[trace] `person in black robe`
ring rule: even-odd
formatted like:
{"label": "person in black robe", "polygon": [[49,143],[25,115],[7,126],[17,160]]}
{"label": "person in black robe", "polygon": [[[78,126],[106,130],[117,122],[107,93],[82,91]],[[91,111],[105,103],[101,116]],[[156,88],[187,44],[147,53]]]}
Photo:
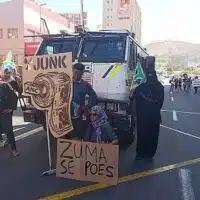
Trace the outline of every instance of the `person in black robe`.
{"label": "person in black robe", "polygon": [[158,81],[157,76],[155,71],[153,72],[149,72],[146,76],[147,80],[146,83],[143,83],[138,86],[135,91],[136,106],[137,126],[137,147],[136,160],[144,159],[148,159],[152,160],[156,152],[158,143],[159,134],[161,119],[161,114],[160,112],[163,104],[164,98],[164,88],[162,84]]}

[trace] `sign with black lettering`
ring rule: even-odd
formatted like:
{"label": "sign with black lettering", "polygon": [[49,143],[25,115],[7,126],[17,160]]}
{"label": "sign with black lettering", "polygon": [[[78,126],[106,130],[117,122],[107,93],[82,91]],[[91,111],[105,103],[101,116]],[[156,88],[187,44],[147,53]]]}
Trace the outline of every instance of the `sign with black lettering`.
{"label": "sign with black lettering", "polygon": [[85,181],[89,181],[115,185],[118,181],[118,170],[119,148],[117,145],[86,142],[73,140],[58,139],[57,150],[57,164],[56,173],[58,177],[68,178],[73,179]]}
{"label": "sign with black lettering", "polygon": [[72,96],[72,53],[65,53],[63,54],[56,54],[39,56],[35,56],[25,57],[25,65],[22,72],[23,80],[23,90],[24,94],[31,97],[31,102],[36,109],[41,110],[48,111],[48,123],[50,130],[54,137],[58,138],[63,136],[67,134],[73,130],[71,119],[70,111],[70,107]]}

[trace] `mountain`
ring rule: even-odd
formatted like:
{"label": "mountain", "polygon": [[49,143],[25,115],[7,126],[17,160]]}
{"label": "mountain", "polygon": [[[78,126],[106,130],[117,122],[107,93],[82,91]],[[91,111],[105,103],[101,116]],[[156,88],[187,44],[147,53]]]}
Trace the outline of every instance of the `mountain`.
{"label": "mountain", "polygon": [[200,60],[200,44],[195,44],[187,42],[177,41],[156,41],[158,42],[153,42],[149,44],[148,43],[145,47],[150,54],[151,55],[158,56],[158,57],[162,56],[167,57],[171,56],[182,57],[188,57],[188,59],[193,61],[196,60]]}

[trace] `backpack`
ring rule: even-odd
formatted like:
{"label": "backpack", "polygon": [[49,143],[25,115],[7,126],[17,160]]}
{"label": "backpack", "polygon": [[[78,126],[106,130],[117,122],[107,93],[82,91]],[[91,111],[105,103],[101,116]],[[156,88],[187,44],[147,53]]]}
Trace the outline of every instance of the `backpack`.
{"label": "backpack", "polygon": [[10,83],[4,83],[0,85],[0,109],[9,109],[16,110],[17,108],[17,104],[18,98],[16,93],[12,86],[11,87]]}

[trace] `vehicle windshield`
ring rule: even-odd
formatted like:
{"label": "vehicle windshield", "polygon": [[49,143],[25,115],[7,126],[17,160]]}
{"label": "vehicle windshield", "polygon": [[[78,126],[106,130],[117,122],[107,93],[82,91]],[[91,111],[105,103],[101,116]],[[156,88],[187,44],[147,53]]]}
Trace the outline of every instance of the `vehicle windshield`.
{"label": "vehicle windshield", "polygon": [[125,58],[125,57],[126,37],[122,37],[116,36],[115,37],[111,36],[110,37],[96,36],[90,37],[87,37],[83,40],[82,47],[79,57],[79,62],[86,62],[105,63],[120,63],[124,62]]}
{"label": "vehicle windshield", "polygon": [[43,43],[42,41],[41,45],[38,50],[37,55],[45,55],[54,53],[55,54],[61,53],[72,52],[73,58],[74,61],[77,55],[78,49],[78,40],[75,38],[60,38],[58,39],[43,39]]}

